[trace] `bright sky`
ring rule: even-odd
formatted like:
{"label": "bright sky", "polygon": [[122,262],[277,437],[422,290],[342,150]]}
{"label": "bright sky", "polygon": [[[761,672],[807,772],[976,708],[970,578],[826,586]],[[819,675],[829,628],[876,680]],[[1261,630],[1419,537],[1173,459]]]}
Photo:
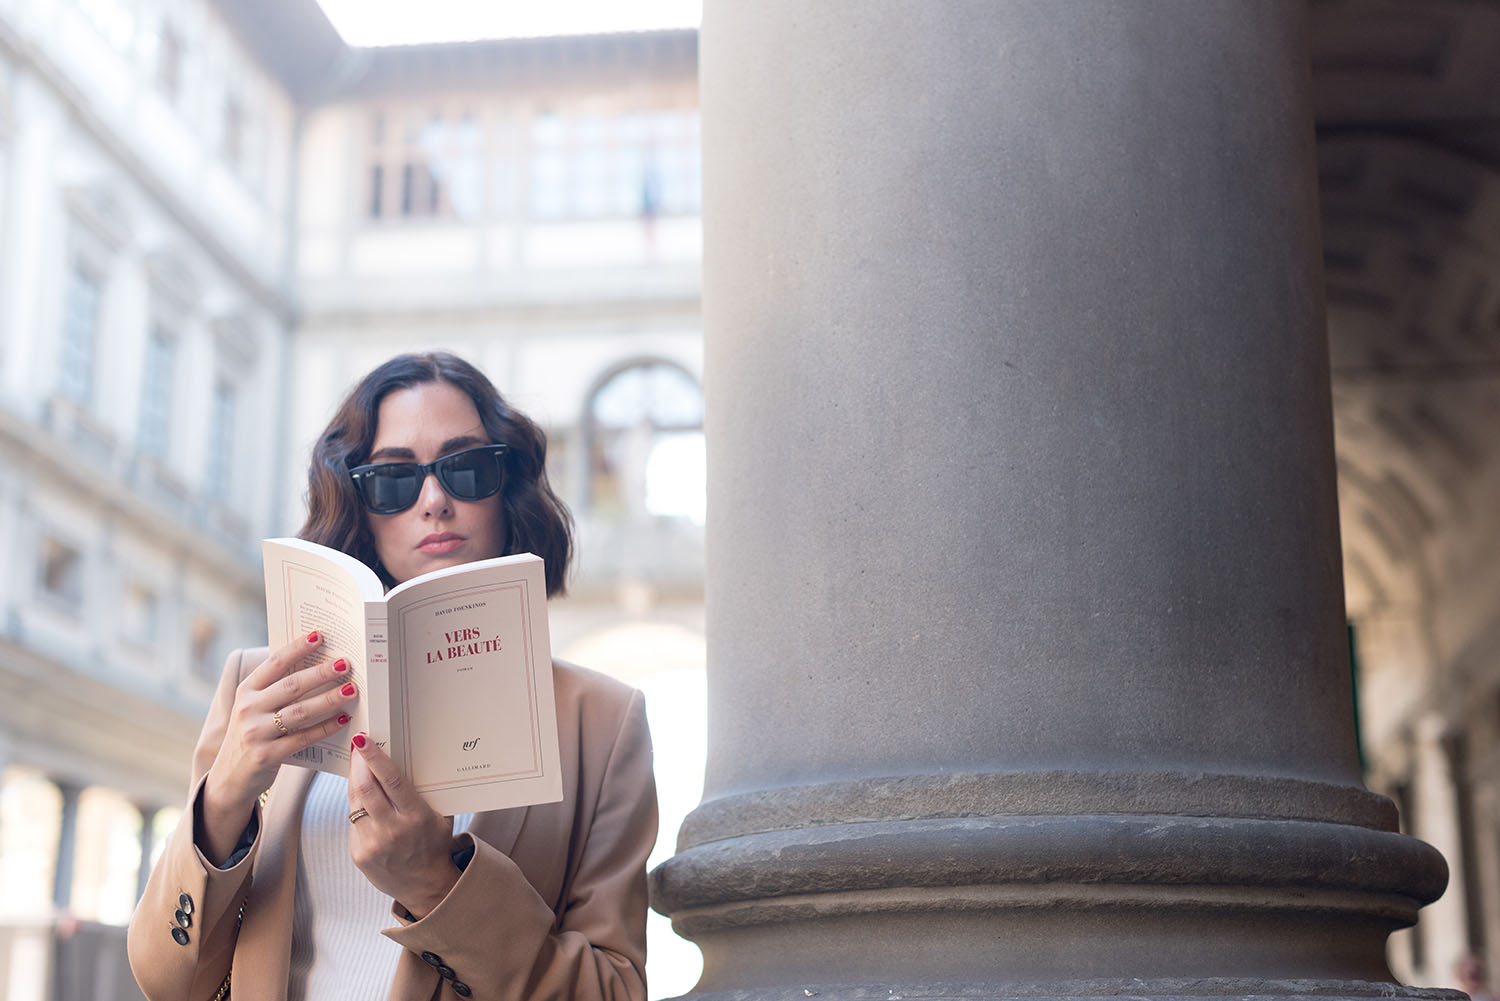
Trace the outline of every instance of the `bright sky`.
{"label": "bright sky", "polygon": [[502,0],[425,0],[418,4],[405,0],[317,0],[346,43],[358,47],[462,41],[492,38],[531,37],[698,27],[701,20],[702,0],[549,0],[545,3]]}

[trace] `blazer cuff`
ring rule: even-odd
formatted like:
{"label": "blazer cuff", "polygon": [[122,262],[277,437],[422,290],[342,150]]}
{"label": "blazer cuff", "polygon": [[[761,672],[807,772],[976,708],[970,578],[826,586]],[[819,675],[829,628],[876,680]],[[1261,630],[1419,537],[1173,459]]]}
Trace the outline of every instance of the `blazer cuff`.
{"label": "blazer cuff", "polygon": [[[452,889],[429,914],[413,922],[402,904],[393,901],[393,915],[401,924],[381,933],[440,970],[452,970],[442,977],[472,984],[475,991],[489,997],[505,983],[522,989],[557,919],[549,905],[539,896],[514,861],[494,847],[466,833],[458,837],[467,840],[473,856]],[[506,948],[497,952],[494,942],[506,942]]]}
{"label": "blazer cuff", "polygon": [[259,801],[254,804],[251,816],[239,838],[234,849],[222,864],[213,863],[201,850],[200,843],[202,817],[201,813],[202,799],[207,775],[199,781],[190,804],[191,823],[190,830],[192,848],[205,867],[225,872],[231,872],[249,856],[259,835],[262,807]]}
{"label": "blazer cuff", "polygon": [[[131,965],[147,996],[210,996],[228,967],[235,940],[238,910],[246,896],[258,849],[258,836],[252,839],[249,850],[231,868],[222,869],[210,862],[195,843],[200,831],[197,806],[205,779],[198,780],[158,865],[154,867],[127,934]],[[260,804],[256,803],[251,824],[258,831],[261,826]]]}
{"label": "blazer cuff", "polygon": [[222,871],[230,871],[248,856],[259,831],[259,818],[257,813],[253,812],[233,851],[223,864],[215,866]]}

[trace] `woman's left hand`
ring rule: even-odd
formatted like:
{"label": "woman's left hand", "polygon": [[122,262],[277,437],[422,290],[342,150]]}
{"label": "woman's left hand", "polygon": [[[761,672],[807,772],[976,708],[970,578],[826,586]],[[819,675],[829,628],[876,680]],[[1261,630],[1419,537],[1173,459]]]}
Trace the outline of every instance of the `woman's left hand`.
{"label": "woman's left hand", "polygon": [[[452,859],[452,818],[439,815],[420,796],[385,751],[375,746],[365,734],[359,734],[352,745],[348,791],[351,816],[362,809],[368,813],[351,823],[349,842],[352,859],[371,884],[400,903],[416,918],[425,917],[450,891],[460,874]],[[357,746],[364,737],[364,748]]]}

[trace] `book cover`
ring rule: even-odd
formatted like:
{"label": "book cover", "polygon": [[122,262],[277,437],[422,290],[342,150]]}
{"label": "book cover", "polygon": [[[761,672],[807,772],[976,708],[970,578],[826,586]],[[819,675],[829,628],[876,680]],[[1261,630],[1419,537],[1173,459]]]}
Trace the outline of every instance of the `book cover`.
{"label": "book cover", "polygon": [[343,552],[295,538],[263,541],[269,640],[273,647],[315,629],[325,636],[319,664],[344,656],[360,693],[349,725],[335,735],[296,754],[293,763],[348,776],[349,736],[362,730],[396,762],[428,803],[445,815],[553,802],[562,799],[543,562],[531,553],[448,567],[417,577],[385,592],[374,572]]}

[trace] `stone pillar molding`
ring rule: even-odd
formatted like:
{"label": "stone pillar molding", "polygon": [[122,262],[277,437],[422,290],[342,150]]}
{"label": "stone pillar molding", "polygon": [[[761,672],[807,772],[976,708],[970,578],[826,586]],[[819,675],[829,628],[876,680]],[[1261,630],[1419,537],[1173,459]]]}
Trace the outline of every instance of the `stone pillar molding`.
{"label": "stone pillar molding", "polygon": [[652,874],[655,903],[705,954],[698,996],[960,997],[1239,994],[1424,996],[1389,984],[1384,939],[1444,888],[1442,857],[1398,832],[1393,806],[1361,785],[1343,610],[1307,58],[1300,2],[1127,0],[706,0],[700,48],[704,122],[706,395],[709,444],[709,757],[703,802],[681,827],[677,854]]}

